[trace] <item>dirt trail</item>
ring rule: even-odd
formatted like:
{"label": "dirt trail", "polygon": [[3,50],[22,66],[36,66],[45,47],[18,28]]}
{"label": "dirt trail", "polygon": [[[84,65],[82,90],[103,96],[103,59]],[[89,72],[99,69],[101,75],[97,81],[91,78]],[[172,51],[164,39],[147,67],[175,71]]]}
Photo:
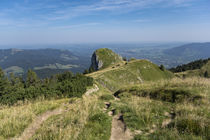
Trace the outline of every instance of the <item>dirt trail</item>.
{"label": "dirt trail", "polygon": [[[19,138],[12,138],[12,140],[26,140],[30,139],[41,126],[43,122],[47,120],[48,118],[52,116],[61,114],[66,111],[68,111],[68,109],[66,110],[64,110],[62,106],[58,109],[56,109],[52,111],[48,111],[39,116],[27,127]],[[99,89],[97,85],[95,83],[94,87],[86,91],[85,95],[89,95],[94,92],[97,92]],[[65,107],[65,104],[64,105]]]}
{"label": "dirt trail", "polygon": [[54,115],[58,115],[62,113],[65,110],[60,109],[56,109],[52,111],[48,111],[43,114],[42,115],[37,117],[33,122],[33,123],[28,126],[28,129],[27,127],[19,138],[12,139],[15,140],[27,140],[33,136],[35,134],[36,130],[40,128],[41,124],[45,121],[50,117]]}
{"label": "dirt trail", "polygon": [[99,89],[97,85],[95,84],[94,83],[94,87],[86,91],[85,95],[89,95],[93,93],[98,91]]}
{"label": "dirt trail", "polygon": [[169,113],[167,112],[166,111],[164,115],[168,117],[169,117],[169,118],[163,121],[162,124],[162,128],[163,128],[167,126],[175,119],[176,115],[175,111],[174,110],[173,108],[172,111]]}
{"label": "dirt trail", "polygon": [[114,116],[112,120],[112,127],[110,140],[129,140],[133,138],[132,133],[128,130],[130,129],[127,129],[124,123],[123,117],[120,113],[119,115]]}

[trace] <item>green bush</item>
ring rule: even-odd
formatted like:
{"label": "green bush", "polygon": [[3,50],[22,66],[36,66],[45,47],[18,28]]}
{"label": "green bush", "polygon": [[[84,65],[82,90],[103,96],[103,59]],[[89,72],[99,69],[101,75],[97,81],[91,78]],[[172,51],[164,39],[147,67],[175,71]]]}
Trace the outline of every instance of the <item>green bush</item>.
{"label": "green bush", "polygon": [[74,75],[74,74],[70,72],[66,72],[62,74],[58,74],[54,76],[49,79],[48,78],[41,80],[37,77],[36,73],[31,70],[29,70],[27,76],[26,81],[22,81],[20,77],[14,77],[11,73],[10,82],[4,75],[0,68],[0,104],[5,104],[12,105],[18,102],[19,101],[32,100],[40,98],[44,98],[49,99],[53,98],[72,97],[80,97],[86,92],[86,88],[93,85],[93,79],[89,77],[79,74]]}
{"label": "green bush", "polygon": [[113,95],[109,94],[105,94],[107,95],[103,95],[99,98],[102,100],[109,101],[109,100],[113,100],[114,99]]}
{"label": "green bush", "polygon": [[201,120],[192,119],[186,118],[181,119],[177,120],[175,126],[179,132],[180,133],[189,133],[200,136],[206,137],[210,137],[210,123],[208,122],[202,124],[201,121]]}
{"label": "green bush", "polygon": [[160,65],[160,69],[163,71],[165,71],[165,69],[164,65]]}
{"label": "green bush", "polygon": [[174,68],[171,68],[170,71],[175,72],[181,72],[189,70],[201,69],[205,64],[207,64],[210,59],[210,58],[206,59],[202,60],[204,59],[202,59],[191,62],[190,63],[181,65]]}
{"label": "green bush", "polygon": [[148,89],[136,89],[134,88],[122,90],[117,91],[114,95],[118,97],[128,97],[132,95],[143,97],[150,97],[151,99],[155,99],[165,101],[174,103],[177,102],[182,102],[186,100],[189,101],[194,102],[198,101],[203,98],[202,97],[193,93],[189,90],[178,88],[168,88],[162,87],[164,88]]}

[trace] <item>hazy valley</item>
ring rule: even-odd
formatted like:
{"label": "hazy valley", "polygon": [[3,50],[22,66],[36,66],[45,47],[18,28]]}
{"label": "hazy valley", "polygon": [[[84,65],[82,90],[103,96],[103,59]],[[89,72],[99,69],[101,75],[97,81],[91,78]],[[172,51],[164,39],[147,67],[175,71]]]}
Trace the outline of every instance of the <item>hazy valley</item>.
{"label": "hazy valley", "polygon": [[[93,51],[99,48],[100,46],[112,49],[123,57],[128,59],[133,58],[142,59],[146,59],[158,65],[163,65],[167,68],[171,68],[179,65],[188,63],[195,60],[201,59],[205,59],[210,57],[209,51],[210,43],[195,43],[182,45],[178,44],[157,44],[153,43],[149,44],[148,43],[144,44],[107,44],[99,45],[101,44],[85,45],[71,45],[51,46],[52,49],[33,49],[35,47],[29,46],[31,49],[4,49],[0,50],[0,59],[1,57],[0,65],[8,75],[12,72],[17,75],[22,75],[25,77],[27,70],[31,69],[35,71],[41,78],[49,77],[54,74],[64,72],[69,70],[75,73],[82,72],[89,67],[90,63],[91,56]],[[58,49],[59,47],[64,49]]]}

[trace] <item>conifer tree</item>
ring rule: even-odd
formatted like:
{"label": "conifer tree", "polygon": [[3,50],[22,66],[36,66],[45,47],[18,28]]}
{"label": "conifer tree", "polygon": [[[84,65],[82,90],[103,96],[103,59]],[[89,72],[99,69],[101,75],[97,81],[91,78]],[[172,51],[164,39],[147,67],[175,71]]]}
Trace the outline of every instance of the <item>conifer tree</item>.
{"label": "conifer tree", "polygon": [[160,65],[160,69],[163,71],[165,71],[165,69],[164,65]]}
{"label": "conifer tree", "polygon": [[3,70],[0,68],[0,95],[1,97],[4,93],[5,95],[6,90],[9,88],[9,84],[8,80],[4,74]]}
{"label": "conifer tree", "polygon": [[83,73],[84,74],[88,74],[89,72],[88,68],[87,70],[86,68]]}
{"label": "conifer tree", "polygon": [[39,80],[35,72],[31,70],[28,70],[26,82],[26,87],[35,86],[36,86]]}

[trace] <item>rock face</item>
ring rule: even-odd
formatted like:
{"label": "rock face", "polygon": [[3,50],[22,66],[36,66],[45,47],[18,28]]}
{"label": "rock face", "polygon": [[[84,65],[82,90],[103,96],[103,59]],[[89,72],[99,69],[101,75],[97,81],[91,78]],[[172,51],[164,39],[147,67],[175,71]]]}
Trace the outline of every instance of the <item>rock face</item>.
{"label": "rock face", "polygon": [[102,68],[103,64],[102,60],[99,60],[97,54],[96,56],[96,52],[94,52],[91,59],[91,68],[95,71],[96,71]]}
{"label": "rock face", "polygon": [[99,49],[94,52],[91,59],[91,64],[90,68],[95,71],[105,68],[116,63],[120,63],[122,61],[122,57],[115,53],[111,50],[106,48],[101,48],[103,49]]}

